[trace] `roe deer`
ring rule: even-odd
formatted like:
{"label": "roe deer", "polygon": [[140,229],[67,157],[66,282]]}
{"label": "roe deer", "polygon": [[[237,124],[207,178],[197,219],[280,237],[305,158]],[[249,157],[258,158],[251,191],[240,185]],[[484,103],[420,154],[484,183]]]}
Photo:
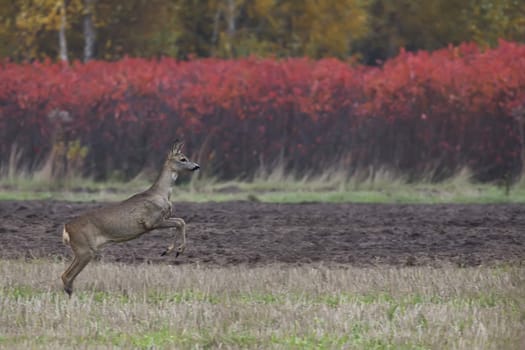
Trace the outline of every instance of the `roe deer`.
{"label": "roe deer", "polygon": [[[73,289],[73,282],[76,277],[85,267],[101,247],[108,243],[115,242],[122,242],[134,239],[152,230],[167,228],[175,228],[180,235],[182,242],[177,248],[176,257],[184,251],[186,242],[185,223],[182,218],[171,218],[171,204],[170,200],[171,190],[180,171],[195,171],[201,167],[197,164],[190,161],[181,152],[182,142],[176,142],[169,154],[156,181],[150,188],[123,201],[87,212],[73,219],[65,224],[63,230],[63,242],[70,245],[75,255],[71,264],[61,276],[64,286],[64,291],[71,296]],[[175,248],[176,234],[172,243],[161,255],[165,255],[169,253]]]}

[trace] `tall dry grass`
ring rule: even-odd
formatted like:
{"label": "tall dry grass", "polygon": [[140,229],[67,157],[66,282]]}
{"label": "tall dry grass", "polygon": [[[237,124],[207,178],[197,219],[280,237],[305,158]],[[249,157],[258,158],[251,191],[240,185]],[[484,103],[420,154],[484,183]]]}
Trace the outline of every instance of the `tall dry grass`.
{"label": "tall dry grass", "polygon": [[[270,166],[261,165],[254,175],[248,179],[241,178],[229,181],[222,181],[208,174],[196,173],[190,176],[182,176],[174,189],[174,196],[180,201],[202,202],[211,201],[248,200],[285,203],[320,202],[413,203],[525,203],[525,178],[512,183],[481,183],[473,181],[473,176],[467,168],[462,169],[452,176],[438,183],[432,181],[434,171],[430,170],[425,174],[420,174],[418,182],[411,182],[401,173],[392,169],[383,168],[362,170],[353,172],[336,164],[325,168],[322,172],[299,173],[287,168],[282,160]],[[6,167],[0,167],[0,200],[55,199],[79,201],[87,200],[110,201],[119,201],[135,193],[145,190],[156,177],[156,169],[145,169],[131,181],[125,183],[117,173],[113,179],[102,182],[98,182],[73,171],[62,177],[53,176],[49,166],[30,171],[29,165],[20,163],[19,152],[15,145],[12,149],[10,165]],[[74,153],[81,153],[82,147],[77,143],[71,143]],[[50,154],[45,164],[49,165],[52,158]]]}
{"label": "tall dry grass", "polygon": [[59,276],[65,267],[65,263],[46,261],[0,261],[0,347],[12,349],[47,348],[179,348],[196,349],[211,348],[234,349],[242,348],[309,349],[519,349],[524,342],[525,316],[525,268],[518,266],[464,268],[450,267],[437,269],[426,267],[397,268],[393,267],[360,268],[352,267],[330,267],[321,265],[295,266],[278,265],[259,268],[149,265],[132,266],[102,263],[93,263],[78,277],[74,296],[70,299],[61,291]]}

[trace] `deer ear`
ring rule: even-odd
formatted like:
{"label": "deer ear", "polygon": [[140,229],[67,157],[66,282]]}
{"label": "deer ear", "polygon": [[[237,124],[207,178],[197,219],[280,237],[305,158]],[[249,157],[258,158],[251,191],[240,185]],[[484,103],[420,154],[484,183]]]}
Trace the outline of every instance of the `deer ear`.
{"label": "deer ear", "polygon": [[172,154],[176,154],[180,153],[181,150],[184,144],[182,141],[176,140],[174,143],[172,150]]}

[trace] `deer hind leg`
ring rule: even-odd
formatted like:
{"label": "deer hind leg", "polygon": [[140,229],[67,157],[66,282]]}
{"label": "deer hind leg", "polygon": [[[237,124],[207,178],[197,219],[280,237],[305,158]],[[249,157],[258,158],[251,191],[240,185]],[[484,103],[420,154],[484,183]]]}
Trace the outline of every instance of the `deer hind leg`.
{"label": "deer hind leg", "polygon": [[91,260],[93,256],[92,251],[84,251],[82,252],[75,252],[75,256],[71,264],[61,276],[64,286],[64,291],[71,297],[73,290],[73,284],[74,280],[77,276],[85,267]]}
{"label": "deer hind leg", "polygon": [[64,290],[70,297],[72,293],[72,282],[68,282],[68,276],[70,272],[74,267],[78,265],[79,261],[79,260],[75,254],[75,256],[71,264],[70,265],[64,272],[61,276],[61,278],[63,282],[64,288]]}
{"label": "deer hind leg", "polygon": [[[177,232],[180,236],[182,242],[177,248],[176,253],[176,257],[177,257],[184,252],[186,245],[186,226],[185,221],[181,218],[171,218],[166,221],[166,227],[175,227]],[[177,233],[174,236],[173,242],[160,256],[164,256],[170,253],[175,249],[177,238]]]}

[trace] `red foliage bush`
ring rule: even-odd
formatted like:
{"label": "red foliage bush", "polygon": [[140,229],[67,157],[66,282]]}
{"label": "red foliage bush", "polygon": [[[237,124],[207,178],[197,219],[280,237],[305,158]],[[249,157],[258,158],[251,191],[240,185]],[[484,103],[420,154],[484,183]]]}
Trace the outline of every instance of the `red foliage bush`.
{"label": "red foliage bush", "polygon": [[276,160],[284,160],[291,169],[312,173],[337,164],[349,170],[384,167],[396,169],[414,178],[430,174],[437,179],[448,176],[460,167],[469,166],[479,178],[487,180],[517,174],[521,169],[523,139],[518,118],[525,111],[525,46],[502,41],[497,49],[485,50],[466,44],[433,52],[402,53],[379,68],[355,66],[333,59],[314,61],[303,59],[276,60],[251,58],[236,60],[209,59],[180,62],[170,59],[154,61],[127,58],[117,62],[74,63],[69,66],[47,62],[28,64],[4,63],[0,68],[0,164],[7,164],[12,145],[17,145],[28,163],[37,165],[51,149],[54,124],[48,117],[52,111],[67,111],[73,120],[67,126],[68,138],[80,140],[89,150],[87,172],[102,179],[118,168],[131,178],[149,162],[159,163],[172,141],[178,137],[185,139],[189,150],[211,172],[223,178],[249,176],[262,164],[267,165]]}

